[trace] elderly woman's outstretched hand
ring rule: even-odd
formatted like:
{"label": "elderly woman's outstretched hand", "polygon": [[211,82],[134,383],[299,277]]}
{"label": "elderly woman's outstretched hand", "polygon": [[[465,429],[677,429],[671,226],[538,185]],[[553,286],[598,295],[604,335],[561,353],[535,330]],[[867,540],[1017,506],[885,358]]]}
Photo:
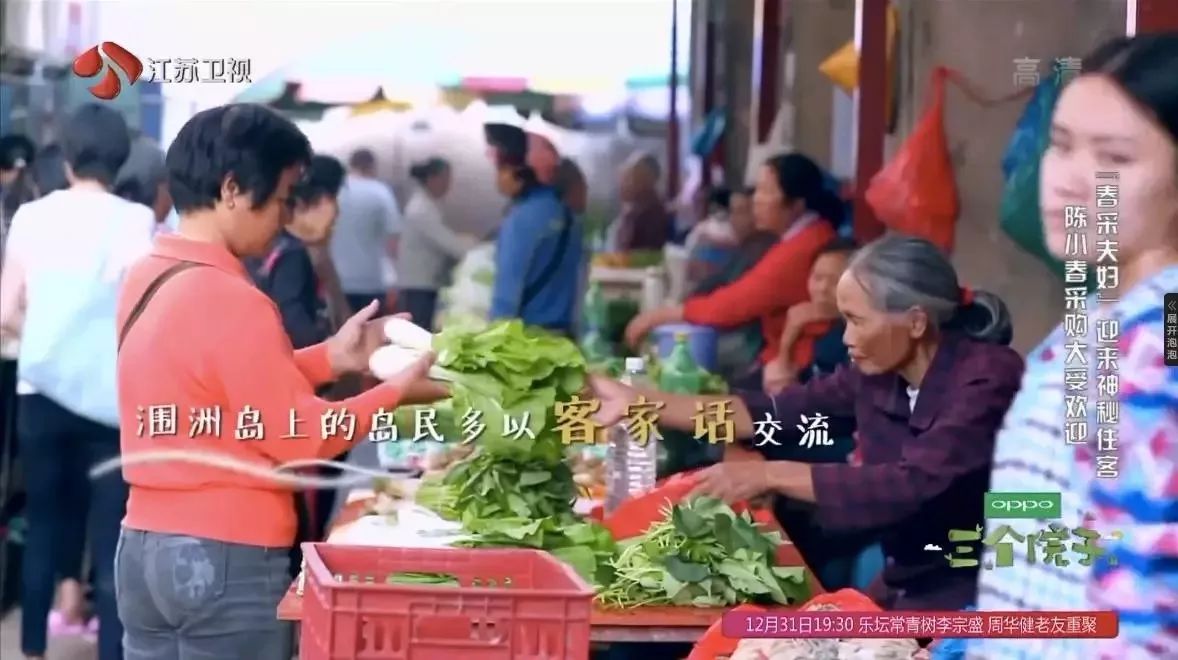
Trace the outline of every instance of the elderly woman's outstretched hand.
{"label": "elderly woman's outstretched hand", "polygon": [[632,388],[614,379],[598,375],[590,375],[588,379],[587,396],[599,402],[597,410],[593,415],[595,421],[603,426],[611,426],[620,422],[626,417],[630,406],[637,398],[637,392]]}
{"label": "elderly woman's outstretched hand", "polygon": [[772,490],[771,472],[772,464],[766,460],[722,462],[708,467],[693,475],[697,483],[691,494],[716,498],[728,503],[733,503],[748,500]]}

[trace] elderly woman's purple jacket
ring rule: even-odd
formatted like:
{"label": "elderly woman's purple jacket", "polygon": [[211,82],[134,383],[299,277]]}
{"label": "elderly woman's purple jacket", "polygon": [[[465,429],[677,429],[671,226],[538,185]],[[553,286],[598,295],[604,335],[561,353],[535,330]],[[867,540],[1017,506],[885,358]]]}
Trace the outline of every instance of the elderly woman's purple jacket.
{"label": "elderly woman's purple jacket", "polygon": [[[860,464],[821,464],[812,466],[818,524],[831,531],[877,530],[886,558],[886,566],[868,594],[884,608],[954,610],[974,604],[978,568],[951,568],[945,555],[953,549],[948,541],[949,529],[972,530],[983,523],[983,499],[988,486],[996,433],[1020,384],[1023,367],[1022,357],[1008,347],[983,343],[952,333],[945,335],[922,382],[914,409],[911,413],[905,382],[896,374],[866,375],[851,366],[840,367],[834,374],[789,388],[773,398],[758,392],[739,392],[755,422],[770,417],[791,430],[803,415],[854,416],[858,426]],[[972,557],[980,557],[980,547],[974,543]],[[938,546],[942,550],[926,550],[926,545]]]}

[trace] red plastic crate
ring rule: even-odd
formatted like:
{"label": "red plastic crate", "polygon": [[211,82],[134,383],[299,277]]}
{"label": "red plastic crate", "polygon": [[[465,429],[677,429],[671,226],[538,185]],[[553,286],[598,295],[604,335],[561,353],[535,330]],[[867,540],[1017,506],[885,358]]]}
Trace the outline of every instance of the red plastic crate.
{"label": "red plastic crate", "polygon": [[[304,543],[303,548],[306,575],[300,641],[300,659],[309,660],[588,660],[593,591],[571,568],[545,552],[527,549],[417,549]],[[386,585],[387,575],[404,572],[445,573],[459,580],[459,587],[424,585]]]}

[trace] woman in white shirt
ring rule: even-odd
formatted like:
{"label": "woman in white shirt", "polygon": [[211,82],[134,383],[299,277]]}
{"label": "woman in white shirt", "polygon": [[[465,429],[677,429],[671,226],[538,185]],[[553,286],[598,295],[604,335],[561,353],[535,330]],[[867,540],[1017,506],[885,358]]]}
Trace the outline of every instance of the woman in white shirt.
{"label": "woman in white shirt", "polygon": [[[6,336],[20,336],[18,372],[26,393],[19,395],[18,434],[26,485],[28,530],[22,570],[22,651],[28,659],[44,658],[46,647],[46,624],[63,553],[73,552],[88,533],[93,571],[100,660],[122,659],[121,630],[113,588],[115,552],[128,489],[119,472],[91,481],[89,467],[118,454],[120,441],[115,380],[116,345],[115,310],[120,285],[129,265],[150,250],[155,217],[149,208],[116,197],[110,190],[130,150],[130,135],[121,114],[105,106],[90,103],[77,109],[67,121],[62,142],[71,186],[21,206],[13,217],[0,282],[0,326]],[[77,509],[88,511],[89,529],[77,530]]]}
{"label": "woman in white shirt", "polygon": [[418,184],[404,212],[402,234],[398,251],[397,274],[398,280],[397,311],[409,313],[416,324],[432,330],[439,289],[446,283],[455,262],[480,243],[479,239],[452,230],[445,224],[440,202],[449,191],[451,179],[451,166],[445,159],[434,157],[410,167],[410,175]]}

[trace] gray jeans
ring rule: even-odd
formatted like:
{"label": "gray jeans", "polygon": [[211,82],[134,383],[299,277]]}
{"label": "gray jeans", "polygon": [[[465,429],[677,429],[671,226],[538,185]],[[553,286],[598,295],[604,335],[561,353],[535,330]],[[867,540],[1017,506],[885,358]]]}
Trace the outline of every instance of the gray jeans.
{"label": "gray jeans", "polygon": [[290,585],[289,549],[248,546],[186,536],[122,529],[115,561],[116,594],[119,616],[125,627],[123,642],[126,660],[291,660],[292,626],[276,619],[276,607]]}

